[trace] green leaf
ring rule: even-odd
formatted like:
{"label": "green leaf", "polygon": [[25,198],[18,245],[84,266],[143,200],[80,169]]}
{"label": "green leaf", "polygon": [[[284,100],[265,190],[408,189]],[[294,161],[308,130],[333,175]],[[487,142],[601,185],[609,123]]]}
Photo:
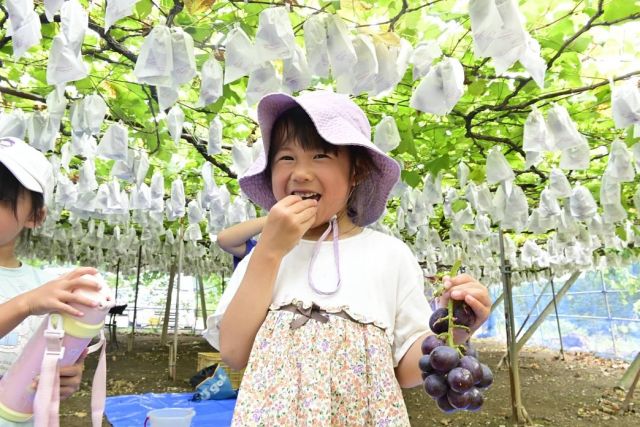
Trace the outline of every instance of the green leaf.
{"label": "green leaf", "polygon": [[140,0],[135,6],[135,12],[138,19],[144,19],[151,13],[153,6],[153,4],[151,0]]}
{"label": "green leaf", "polygon": [[486,81],[484,80],[477,80],[473,82],[468,86],[467,94],[468,93],[474,96],[480,96],[484,94],[486,90]]}
{"label": "green leaf", "polygon": [[414,188],[418,186],[422,181],[420,174],[414,171],[412,171],[402,170],[401,175],[402,180]]}
{"label": "green leaf", "polygon": [[441,155],[426,163],[425,164],[425,169],[432,173],[433,175],[437,174],[441,170],[445,170],[450,168],[451,164],[451,158],[447,155]]}
{"label": "green leaf", "polygon": [[587,35],[582,35],[575,40],[568,46],[567,50],[570,51],[579,52],[579,53],[583,52],[591,45],[592,41],[592,37],[591,37]]}
{"label": "green leaf", "polygon": [[95,88],[91,80],[91,77],[87,77],[83,79],[75,82],[75,87],[81,91],[90,91],[95,89]]}
{"label": "green leaf", "polygon": [[640,12],[640,5],[638,5],[636,1],[632,0],[611,0],[604,8],[603,20],[608,21],[624,18],[630,15]]}
{"label": "green leaf", "polygon": [[459,200],[454,201],[452,205],[452,208],[453,212],[457,212],[464,209],[467,205],[468,204],[466,200],[462,199],[457,199]]}
{"label": "green leaf", "polygon": [[627,239],[627,233],[624,227],[623,226],[619,226],[615,228],[615,233],[618,237],[624,241],[628,240]]}
{"label": "green leaf", "polygon": [[469,179],[477,183],[480,183],[484,181],[486,177],[486,170],[485,166],[479,166],[477,165],[471,169],[469,176]]}

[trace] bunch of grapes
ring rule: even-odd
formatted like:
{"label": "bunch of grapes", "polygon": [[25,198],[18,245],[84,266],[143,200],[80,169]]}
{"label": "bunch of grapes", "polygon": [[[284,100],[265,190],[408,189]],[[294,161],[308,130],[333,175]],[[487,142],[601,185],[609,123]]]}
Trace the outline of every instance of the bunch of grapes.
{"label": "bunch of grapes", "polygon": [[449,300],[448,307],[436,309],[429,320],[430,329],[437,335],[430,335],[422,343],[422,356],[419,362],[419,366],[422,372],[423,384],[425,392],[436,401],[438,407],[445,413],[451,413],[460,410],[476,411],[480,409],[484,401],[481,391],[489,387],[493,381],[493,375],[488,366],[479,362],[477,352],[471,345],[456,345],[453,341],[453,330],[456,328],[468,330],[475,321],[475,315],[469,306],[463,302]]}

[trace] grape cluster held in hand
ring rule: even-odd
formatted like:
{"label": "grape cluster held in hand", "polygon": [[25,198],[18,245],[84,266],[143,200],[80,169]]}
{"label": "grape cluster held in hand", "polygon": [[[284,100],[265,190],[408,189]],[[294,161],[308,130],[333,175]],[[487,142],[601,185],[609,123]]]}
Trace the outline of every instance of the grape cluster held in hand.
{"label": "grape cluster held in hand", "polygon": [[476,350],[469,345],[456,345],[453,340],[453,331],[457,328],[469,331],[469,327],[474,324],[476,319],[473,311],[465,302],[449,300],[447,308],[440,308],[433,312],[429,320],[429,325],[434,334],[427,337],[423,342],[421,347],[423,355],[419,361],[419,367],[422,373],[424,391],[436,401],[438,407],[445,413],[451,413],[460,410],[476,411],[480,409],[484,401],[481,390],[488,388],[493,383],[493,375],[488,366],[479,362]]}

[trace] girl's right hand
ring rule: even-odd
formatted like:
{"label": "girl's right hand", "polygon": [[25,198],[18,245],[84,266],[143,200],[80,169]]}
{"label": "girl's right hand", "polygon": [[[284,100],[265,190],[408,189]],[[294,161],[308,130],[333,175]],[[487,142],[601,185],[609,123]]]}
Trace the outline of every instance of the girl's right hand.
{"label": "girl's right hand", "polygon": [[285,197],[279,201],[271,208],[259,242],[264,242],[270,251],[275,251],[282,256],[286,255],[299,241],[302,237],[311,227],[314,224],[317,210],[317,201],[313,199],[308,199],[304,200],[300,197],[295,195],[291,195]]}
{"label": "girl's right hand", "polygon": [[68,304],[75,303],[91,307],[97,306],[97,302],[72,292],[78,288],[83,288],[88,290],[97,291],[101,290],[101,285],[95,280],[82,276],[87,275],[94,275],[98,272],[95,268],[87,267],[82,267],[74,270],[19,296],[24,302],[28,315],[40,315],[52,312],[65,313],[75,316],[81,316],[84,314]]}

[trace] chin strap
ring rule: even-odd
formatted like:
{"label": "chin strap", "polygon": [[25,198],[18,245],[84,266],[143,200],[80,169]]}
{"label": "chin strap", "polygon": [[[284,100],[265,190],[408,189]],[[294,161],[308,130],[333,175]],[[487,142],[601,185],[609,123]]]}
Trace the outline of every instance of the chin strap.
{"label": "chin strap", "polygon": [[[308,279],[309,285],[314,292],[323,295],[333,295],[339,291],[341,284],[340,266],[339,257],[339,232],[337,220],[337,216],[335,214],[331,219],[328,227],[315,244],[311,260],[310,261],[308,272]],[[322,244],[332,230],[333,232],[333,244],[334,260],[338,277],[337,283],[334,290],[330,291],[323,291],[317,288],[314,284],[312,276],[313,276],[313,267]]]}

